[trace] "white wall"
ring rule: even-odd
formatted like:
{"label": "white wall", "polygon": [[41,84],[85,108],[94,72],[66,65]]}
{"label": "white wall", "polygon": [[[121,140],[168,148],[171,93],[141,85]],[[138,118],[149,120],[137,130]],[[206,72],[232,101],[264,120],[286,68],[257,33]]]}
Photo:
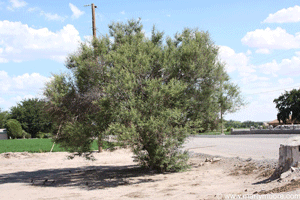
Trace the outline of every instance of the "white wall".
{"label": "white wall", "polygon": [[5,133],[0,133],[0,140],[4,140],[8,139],[7,136],[7,134]]}

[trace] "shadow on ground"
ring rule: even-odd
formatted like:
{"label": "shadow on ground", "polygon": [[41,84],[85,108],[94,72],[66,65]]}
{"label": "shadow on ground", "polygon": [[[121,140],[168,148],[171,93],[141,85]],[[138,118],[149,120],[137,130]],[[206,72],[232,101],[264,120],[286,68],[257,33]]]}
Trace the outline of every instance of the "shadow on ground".
{"label": "shadow on ground", "polygon": [[153,182],[155,181],[145,176],[154,174],[154,172],[140,168],[139,166],[133,165],[127,166],[99,166],[74,168],[54,169],[48,169],[29,172],[20,172],[4,174],[0,174],[0,184],[11,183],[26,183],[33,186],[52,187],[79,187],[85,189],[91,190],[96,189],[102,189],[110,187],[117,187],[121,185],[129,185],[138,184],[146,182]]}
{"label": "shadow on ground", "polygon": [[255,185],[270,183],[271,182],[279,179],[281,174],[281,171],[277,168],[271,175],[271,176],[261,181],[254,183],[252,184]]}

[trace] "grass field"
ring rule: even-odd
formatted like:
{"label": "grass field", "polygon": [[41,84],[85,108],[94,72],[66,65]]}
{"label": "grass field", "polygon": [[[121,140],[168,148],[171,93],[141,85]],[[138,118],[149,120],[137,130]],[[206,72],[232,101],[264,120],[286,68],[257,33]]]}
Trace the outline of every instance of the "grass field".
{"label": "grass field", "polygon": [[[219,131],[210,131],[212,132],[207,132],[201,133],[198,135],[221,135],[221,132]],[[225,136],[226,135],[230,135],[230,132],[228,132],[224,131]]]}
{"label": "grass field", "polygon": [[[53,144],[52,139],[13,139],[9,140],[0,140],[0,153],[11,152],[23,152],[25,151],[33,153],[36,152],[48,152],[50,151]],[[104,141],[103,148],[104,149],[106,149],[115,146],[113,145],[115,144]],[[54,152],[58,152],[65,151],[64,149],[60,148],[58,144],[55,144],[53,151]],[[92,145],[92,150],[96,150],[98,149],[97,145],[97,141],[94,141]]]}
{"label": "grass field", "polygon": [[[36,152],[48,152],[50,151],[53,144],[52,139],[13,139],[9,140],[0,140],[0,153],[11,152],[25,152],[25,151],[33,153]],[[111,148],[115,146],[120,146],[117,144],[104,141],[103,144],[103,149]],[[55,144],[53,151],[54,152],[60,152],[65,151],[64,149],[60,148],[58,144]],[[215,131],[217,132],[208,132],[202,133],[199,135],[219,135],[222,133]],[[92,150],[98,150],[97,141],[95,140],[92,144]],[[223,132],[227,135],[231,133],[229,132]]]}

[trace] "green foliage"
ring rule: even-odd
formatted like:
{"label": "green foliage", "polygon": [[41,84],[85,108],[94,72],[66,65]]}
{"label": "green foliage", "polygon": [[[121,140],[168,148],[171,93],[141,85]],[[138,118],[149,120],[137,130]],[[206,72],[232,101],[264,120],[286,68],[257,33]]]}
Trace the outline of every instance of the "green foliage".
{"label": "green foliage", "polygon": [[179,150],[185,139],[189,134],[212,129],[218,125],[218,120],[221,105],[223,114],[241,106],[241,101],[233,101],[239,98],[238,87],[229,82],[229,78],[224,69],[224,65],[218,61],[218,49],[211,40],[208,33],[190,29],[186,29],[176,35],[173,39],[167,37],[164,41],[163,33],[153,29],[151,38],[146,38],[140,21],[129,20],[127,24],[119,23],[110,24],[110,35],[93,40],[91,45],[82,44],[78,51],[69,57],[66,64],[71,74],[65,74],[55,75],[53,80],[48,84],[44,93],[48,100],[48,110],[55,121],[61,124],[61,129],[56,140],[63,147],[71,151],[82,153],[90,151],[93,138],[98,138],[99,144],[104,135],[109,134],[118,135],[119,139],[132,148],[138,162],[143,166],[161,171],[177,171],[187,167],[187,153]]}
{"label": "green foliage", "polygon": [[9,112],[5,111],[1,111],[1,108],[0,111],[0,128],[4,128],[7,120],[9,119]]}
{"label": "green foliage", "polygon": [[31,135],[24,130],[22,130],[22,136],[24,140],[26,138],[27,139],[31,138]]}
{"label": "green foliage", "polygon": [[45,138],[52,138],[53,136],[53,134],[51,133],[47,133],[39,132],[36,136],[36,138],[42,138],[40,139]]}
{"label": "green foliage", "polygon": [[283,121],[283,123],[286,123],[290,116],[293,122],[297,120],[300,121],[300,89],[294,89],[290,91],[285,91],[285,93],[281,95],[276,99],[275,98],[273,102],[276,104],[276,107],[278,111],[277,117],[278,121]]}
{"label": "green foliage", "polygon": [[21,124],[16,120],[14,119],[10,119],[6,122],[5,126],[9,139],[10,137],[13,138],[21,138],[23,135]]}
{"label": "green foliage", "polygon": [[239,121],[229,120],[224,122],[225,126],[225,127],[236,128],[250,128],[251,126],[257,128],[260,126],[263,126],[263,122],[247,121],[241,122]]}
{"label": "green foliage", "polygon": [[81,154],[81,153],[90,152],[91,150],[91,145],[93,141],[92,138],[92,130],[89,130],[89,126],[84,126],[83,124],[76,122],[75,124],[67,123],[62,130],[62,132],[58,138],[55,141],[59,143],[61,147],[65,148],[66,149],[71,152],[77,152]]}
{"label": "green foliage", "polygon": [[223,123],[224,125],[223,116],[225,114],[234,112],[244,105],[244,102],[240,95],[239,87],[238,86],[231,83],[230,80],[229,75],[225,72],[224,67],[224,66],[220,64],[219,63],[218,68],[216,75],[220,78],[218,78],[220,83],[218,90],[219,95],[218,100],[219,105],[220,109],[220,115],[221,131],[223,134]]}
{"label": "green foliage", "polygon": [[233,127],[227,127],[226,130],[226,132],[230,132],[232,128]]}
{"label": "green foliage", "polygon": [[30,99],[24,100],[17,104],[17,106],[11,108],[11,113],[10,117],[17,120],[21,123],[22,127],[27,133],[31,134],[32,137],[35,138],[38,132],[49,132],[51,129],[51,124],[49,120],[49,118],[44,111],[45,109],[45,102],[36,98],[32,99]]}

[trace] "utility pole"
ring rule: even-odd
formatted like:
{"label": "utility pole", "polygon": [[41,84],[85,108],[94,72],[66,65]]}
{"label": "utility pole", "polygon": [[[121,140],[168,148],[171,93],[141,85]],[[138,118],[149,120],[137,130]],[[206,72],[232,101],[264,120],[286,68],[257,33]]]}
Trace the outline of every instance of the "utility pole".
{"label": "utility pole", "polygon": [[96,28],[95,13],[95,8],[97,8],[92,2],[91,6],[92,10],[92,19],[93,33],[93,37],[95,40],[96,36]]}
{"label": "utility pole", "polygon": [[[92,25],[93,35],[93,39],[96,39],[96,27],[95,12],[95,8],[96,8],[98,7],[94,5],[94,3],[91,4],[92,14]],[[100,135],[102,134],[98,135],[98,151],[99,153],[103,151],[103,147],[102,149],[103,144],[102,139],[102,135]],[[94,50],[96,49],[96,45],[94,43]],[[84,5],[87,6],[91,6],[89,5]]]}
{"label": "utility pole", "polygon": [[96,8],[98,7],[93,4],[95,3],[90,4],[92,5],[83,5],[86,6],[91,6],[92,12],[92,24],[93,36],[94,40],[96,37],[96,27],[95,12],[95,8]]}

